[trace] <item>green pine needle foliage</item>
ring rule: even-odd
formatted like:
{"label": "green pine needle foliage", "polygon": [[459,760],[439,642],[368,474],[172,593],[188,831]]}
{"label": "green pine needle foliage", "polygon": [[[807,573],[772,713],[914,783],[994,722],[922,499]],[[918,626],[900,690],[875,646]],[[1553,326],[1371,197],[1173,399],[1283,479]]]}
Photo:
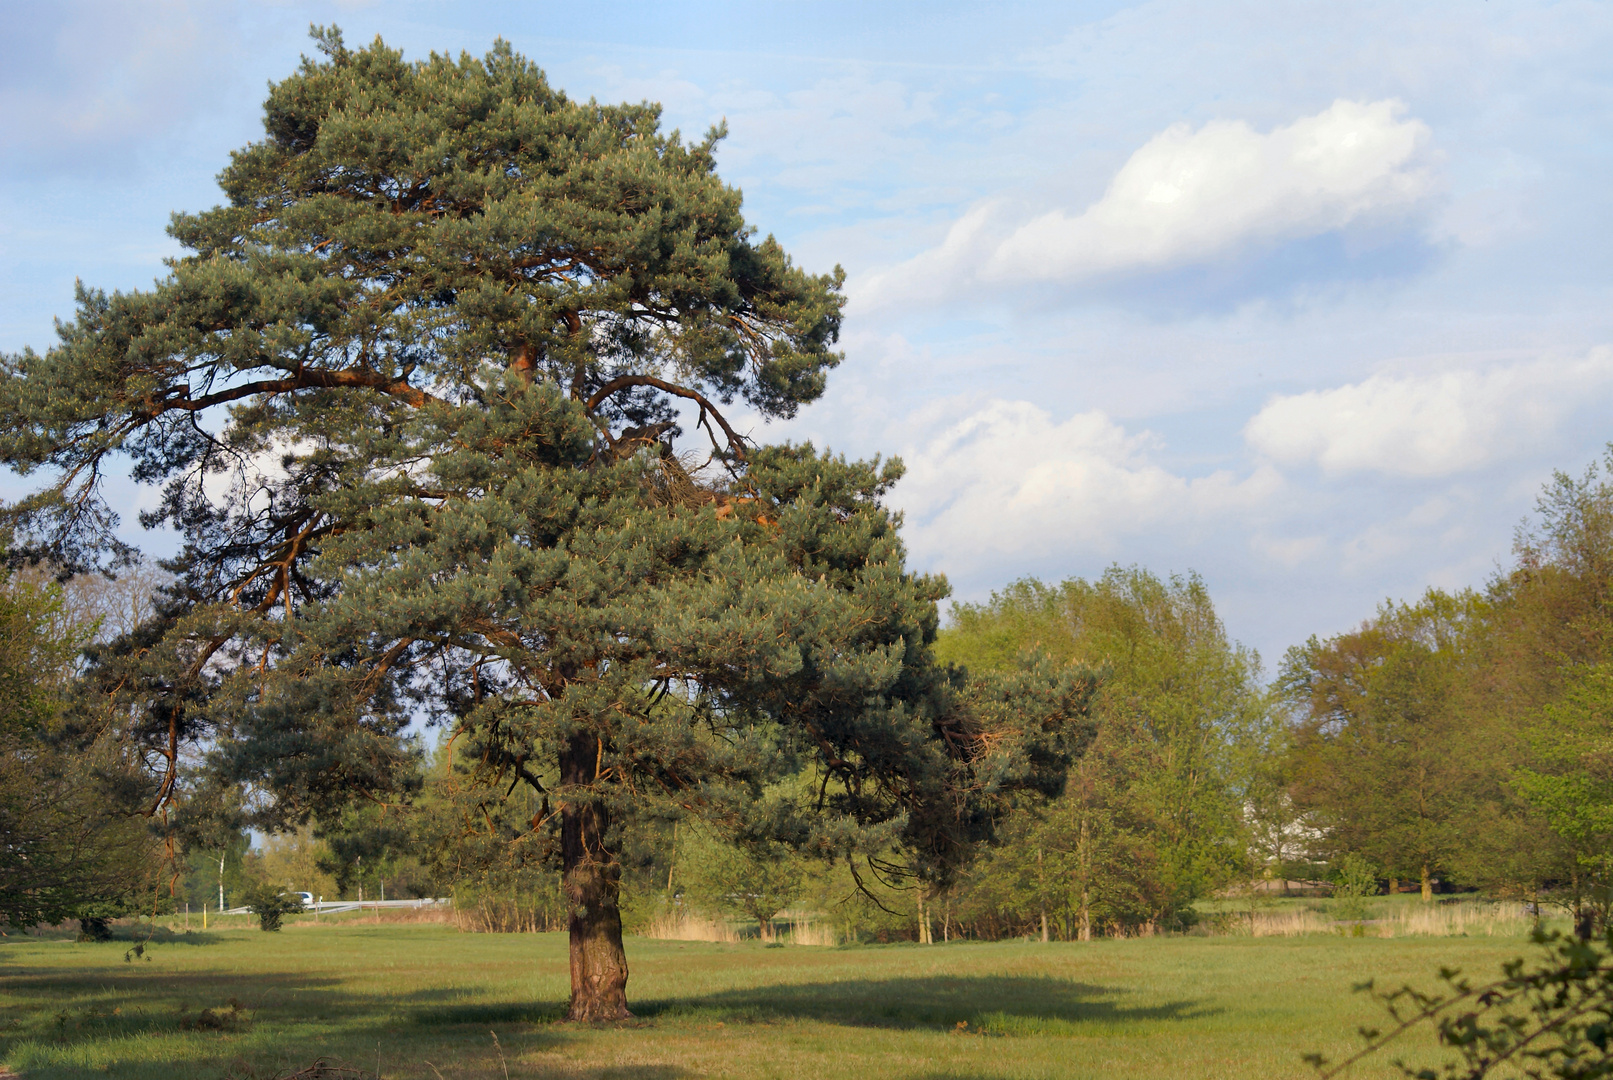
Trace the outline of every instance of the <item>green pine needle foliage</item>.
{"label": "green pine needle foliage", "polygon": [[[551,854],[559,808],[586,801],[618,832],[632,822],[696,814],[739,842],[783,841],[826,857],[904,848],[926,875],[943,877],[1016,789],[1057,790],[1082,739],[1092,673],[1038,659],[972,683],[931,656],[944,580],[908,572],[895,518],[882,504],[900,465],[853,462],[803,446],[753,446],[722,413],[737,401],[762,418],[788,417],[823,393],[842,319],[841,272],[809,275],[742,219],[740,194],[715,174],[716,129],[694,144],[659,129],[657,106],[572,101],[502,41],[485,55],[406,60],[379,40],[357,51],[320,29],[317,54],[269,91],[264,138],[235,153],[220,177],[225,204],[174,217],[170,232],[188,251],[151,290],[109,295],[85,288],[55,347],[0,360],[0,460],[44,482],[6,513],[21,539],[15,555],[75,571],[127,557],[101,487],[113,470],[162,487],[161,504],[141,520],[185,537],[155,617],[92,655],[85,705],[118,717],[129,752],[155,764],[142,795],[199,838],[231,785],[251,785],[247,817],[266,828],[337,816],[358,795],[391,804],[413,798],[420,751],[404,734],[417,717],[449,725],[470,765],[456,796],[468,827]],[[537,802],[530,815],[492,812],[520,786]],[[673,443],[683,434],[711,441],[707,468]]]}

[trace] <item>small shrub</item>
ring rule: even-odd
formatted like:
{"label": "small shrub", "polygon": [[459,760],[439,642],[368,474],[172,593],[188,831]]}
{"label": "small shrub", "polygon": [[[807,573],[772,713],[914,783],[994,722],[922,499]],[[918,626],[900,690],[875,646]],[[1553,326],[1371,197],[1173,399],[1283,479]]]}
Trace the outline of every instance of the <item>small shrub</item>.
{"label": "small shrub", "polygon": [[77,939],[80,942],[101,942],[110,941],[113,935],[110,926],[110,921],[107,917],[91,916],[80,918],[80,932]]}
{"label": "small shrub", "polygon": [[193,1016],[188,1013],[188,1006],[181,1004],[179,1012],[179,1025],[182,1030],[193,1031],[211,1031],[230,1032],[240,1030],[247,1025],[249,1018],[248,1012],[244,1004],[237,998],[232,997],[228,1001],[229,1008],[212,1009],[205,1008]]}
{"label": "small shrub", "polygon": [[1338,917],[1347,920],[1364,920],[1371,910],[1366,898],[1378,895],[1378,883],[1375,869],[1361,856],[1352,853],[1344,856],[1338,867],[1334,894],[1336,901],[1335,910]]}
{"label": "small shrub", "polygon": [[301,913],[305,909],[300,897],[286,893],[271,885],[258,885],[247,890],[245,898],[247,909],[259,917],[261,930],[268,932],[278,932],[282,927],[283,915]]}

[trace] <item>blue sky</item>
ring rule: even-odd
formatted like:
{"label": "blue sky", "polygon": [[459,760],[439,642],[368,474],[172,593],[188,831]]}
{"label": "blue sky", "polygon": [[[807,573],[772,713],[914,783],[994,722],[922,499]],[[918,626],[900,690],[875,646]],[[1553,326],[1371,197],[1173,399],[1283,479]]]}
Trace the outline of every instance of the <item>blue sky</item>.
{"label": "blue sky", "polygon": [[[0,57],[0,350],[49,346],[53,317],[70,315],[74,277],[103,288],[144,288],[178,249],[163,235],[169,212],[216,203],[214,176],[231,150],[259,136],[264,85],[294,69],[310,22],[341,24],[351,44],[380,34],[407,53],[481,51],[502,35],[573,96],[663,102],[666,124],[695,136],[726,117],[720,172],[745,192],[747,216],[813,270],[846,267],[850,300],[842,364],[825,399],[786,425],[748,423],[759,438],[807,438],[855,456],[900,454],[910,469],[895,496],[915,566],[948,574],[959,598],[975,600],[1020,575],[1091,577],[1113,562],[1205,576],[1231,633],[1275,662],[1288,644],[1351,627],[1385,598],[1481,582],[1507,559],[1513,532],[1553,469],[1582,470],[1613,436],[1613,220],[1613,6],[1589,3],[596,4],[510,3],[10,3]],[[130,528],[144,493],[119,489]]]}

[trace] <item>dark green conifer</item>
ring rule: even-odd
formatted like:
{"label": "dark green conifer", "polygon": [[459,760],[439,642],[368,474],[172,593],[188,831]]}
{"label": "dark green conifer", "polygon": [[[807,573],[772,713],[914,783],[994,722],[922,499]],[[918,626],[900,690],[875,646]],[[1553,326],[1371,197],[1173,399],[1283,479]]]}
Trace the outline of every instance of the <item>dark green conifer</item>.
{"label": "dark green conifer", "polygon": [[[657,107],[572,102],[501,42],[485,57],[407,62],[380,42],[353,52],[330,30],[316,32],[321,54],[269,92],[265,139],[235,154],[221,177],[227,205],[174,218],[170,232],[190,250],[151,291],[109,296],[85,290],[57,348],[5,358],[0,453],[14,468],[47,470],[51,483],[11,512],[36,554],[76,569],[119,554],[99,485],[122,462],[165,493],[147,525],[172,524],[186,539],[162,616],[100,655],[92,677],[156,761],[152,806],[173,797],[186,745],[208,744],[215,772],[272,794],[266,821],[329,813],[359,792],[386,799],[409,752],[399,733],[421,710],[452,723],[505,791],[526,784],[542,802],[525,828],[553,847],[570,904],[572,1018],[626,1016],[616,845],[623,824],[649,816],[701,815],[737,838],[782,840],[831,857],[901,844],[933,875],[989,823],[993,796],[1014,786],[1057,787],[1091,680],[1034,668],[972,690],[930,659],[943,580],[910,574],[883,495],[901,472],[792,447],[755,448],[721,412],[737,398],[765,417],[786,417],[821,395],[841,322],[840,276],[804,274],[770,238],[757,242],[713,165],[719,129],[693,145],[659,131]],[[684,422],[713,444],[706,469],[672,451]]]}

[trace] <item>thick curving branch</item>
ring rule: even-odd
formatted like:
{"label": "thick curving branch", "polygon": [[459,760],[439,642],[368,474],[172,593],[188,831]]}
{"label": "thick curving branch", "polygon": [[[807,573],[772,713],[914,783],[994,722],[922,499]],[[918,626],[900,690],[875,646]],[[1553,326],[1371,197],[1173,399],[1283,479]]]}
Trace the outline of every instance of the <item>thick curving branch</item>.
{"label": "thick curving branch", "polygon": [[724,431],[732,451],[739,460],[746,462],[745,439],[737,433],[709,400],[697,391],[649,375],[629,375],[612,379],[599,388],[584,404],[590,414],[606,399],[617,392],[637,386],[650,386],[676,396],[695,401],[705,414],[709,414]]}
{"label": "thick curving branch", "polygon": [[177,410],[194,412],[260,394],[275,394],[315,388],[368,388],[398,398],[417,408],[425,406],[433,397],[404,380],[394,380],[375,372],[362,369],[350,369],[336,371],[314,370],[301,372],[283,379],[261,380],[194,398],[189,397],[189,387],[178,388],[174,397],[148,403],[134,415],[148,420],[166,412]]}

